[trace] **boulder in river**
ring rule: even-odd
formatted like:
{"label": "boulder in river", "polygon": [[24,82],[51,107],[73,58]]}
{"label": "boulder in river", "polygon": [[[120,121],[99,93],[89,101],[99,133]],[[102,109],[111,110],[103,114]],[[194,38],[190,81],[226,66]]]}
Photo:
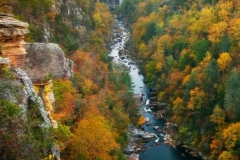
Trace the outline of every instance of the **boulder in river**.
{"label": "boulder in river", "polygon": [[128,156],[128,160],[139,160],[139,155],[137,154],[132,154]]}
{"label": "boulder in river", "polygon": [[128,155],[133,153],[137,151],[135,150],[140,147],[137,146],[140,146],[135,143],[133,141],[131,144],[130,142],[124,150],[124,153],[128,154]]}
{"label": "boulder in river", "polygon": [[122,60],[126,58],[122,56],[120,57]]}
{"label": "boulder in river", "polygon": [[153,128],[154,130],[158,130],[159,128],[159,126],[154,126]]}
{"label": "boulder in river", "polygon": [[148,132],[138,129],[134,129],[133,132],[132,132],[135,137],[140,137],[144,140],[142,141],[150,141],[156,138],[156,135],[153,133]]}
{"label": "boulder in river", "polygon": [[147,117],[145,117],[145,122],[150,122],[150,119]]}

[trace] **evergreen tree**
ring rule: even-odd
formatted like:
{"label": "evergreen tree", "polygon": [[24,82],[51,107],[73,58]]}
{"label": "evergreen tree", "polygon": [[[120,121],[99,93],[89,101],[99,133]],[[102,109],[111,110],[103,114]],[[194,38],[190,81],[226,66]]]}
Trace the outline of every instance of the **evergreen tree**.
{"label": "evergreen tree", "polygon": [[213,88],[213,85],[218,82],[220,74],[219,73],[218,68],[218,64],[216,60],[214,58],[213,61],[212,59],[206,68],[205,68],[204,72],[205,76],[204,77],[204,81],[205,83],[203,85],[204,90],[207,91],[211,88]]}
{"label": "evergreen tree", "polygon": [[209,44],[210,44],[208,40],[204,39],[196,41],[193,47],[195,54],[195,62],[197,63],[201,62],[204,58],[206,54],[207,50],[208,52]]}
{"label": "evergreen tree", "polygon": [[224,97],[225,105],[225,109],[231,109],[235,112],[238,117],[240,116],[240,77],[239,73],[235,67],[231,72],[229,77],[227,81],[226,80],[225,89],[225,99]]}

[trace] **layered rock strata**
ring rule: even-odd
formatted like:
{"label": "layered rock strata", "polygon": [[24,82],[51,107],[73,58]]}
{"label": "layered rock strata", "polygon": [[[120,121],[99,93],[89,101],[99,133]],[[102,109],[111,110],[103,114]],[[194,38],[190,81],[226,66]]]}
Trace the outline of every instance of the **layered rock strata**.
{"label": "layered rock strata", "polygon": [[0,13],[0,56],[2,57],[6,57],[10,58],[11,62],[10,63],[11,66],[24,67],[23,65],[24,63],[24,59],[26,52],[25,48],[23,46],[25,43],[23,39],[24,39],[24,35],[29,32],[27,28],[28,28],[28,23],[24,23],[12,17],[14,16],[9,14]]}
{"label": "layered rock strata", "polygon": [[0,57],[0,67],[2,67],[9,66],[10,62],[10,59],[8,58],[4,58]]}

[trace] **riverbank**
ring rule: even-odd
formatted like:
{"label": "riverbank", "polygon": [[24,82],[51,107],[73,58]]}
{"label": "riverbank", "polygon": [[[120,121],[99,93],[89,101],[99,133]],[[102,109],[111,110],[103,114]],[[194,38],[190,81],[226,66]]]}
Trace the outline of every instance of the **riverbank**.
{"label": "riverbank", "polygon": [[158,146],[166,145],[174,150],[178,151],[179,157],[174,159],[198,160],[207,160],[207,158],[203,156],[200,152],[193,148],[185,144],[179,144],[171,137],[174,137],[177,133],[177,125],[171,122],[166,118],[165,117],[166,109],[162,109],[155,111],[150,110],[152,109],[146,109],[150,103],[145,100],[141,101],[143,98],[139,95],[134,97],[136,98],[135,99],[137,104],[144,114],[145,113],[151,114],[156,120],[157,121],[162,121],[164,125],[162,129],[159,126],[156,122],[152,121],[148,118],[146,116],[145,121],[145,122],[143,126],[151,128],[154,132],[145,131],[145,127],[137,128],[131,125],[129,128],[129,144],[125,151],[129,160],[141,160],[141,156],[138,155],[144,153],[148,150],[151,150],[151,148]]}
{"label": "riverbank", "polygon": [[[128,133],[128,145],[124,151],[128,158],[132,160],[155,160],[159,159],[170,160],[179,160],[184,158],[183,152],[178,149],[178,144],[170,137],[174,137],[174,134],[177,134],[176,127],[165,118],[165,114],[167,111],[167,104],[163,103],[157,102],[157,95],[156,91],[150,91],[150,93],[144,83],[144,77],[140,73],[137,63],[129,54],[129,50],[126,50],[125,43],[130,38],[130,33],[126,29],[121,21],[117,21],[116,26],[114,32],[113,43],[110,47],[112,52],[108,55],[114,62],[120,64],[124,64],[129,70],[130,75],[134,84],[133,90],[135,95],[137,105],[138,105],[140,113],[145,117],[145,123],[142,127],[138,128],[133,126],[129,126]],[[195,158],[190,156],[189,160],[195,160]]]}
{"label": "riverbank", "polygon": [[[155,133],[144,131],[144,127],[136,128],[138,127],[130,125],[128,131],[128,137],[129,137],[128,141],[128,145],[125,150],[125,153],[129,156],[127,156],[129,160],[137,160],[139,159],[137,155],[141,152],[143,152],[149,149],[154,146],[165,144],[169,146],[169,147],[176,148],[176,144],[171,138],[171,134],[168,134],[171,129],[170,124],[171,123],[165,123],[165,125],[163,129],[159,129],[161,128],[155,123],[150,121],[152,120],[148,119],[146,116],[144,125],[152,128],[155,132]],[[145,108],[147,103],[141,95],[135,95],[135,101],[137,106],[138,104],[140,112],[151,112],[151,110]],[[157,117],[160,113],[160,112],[152,112],[152,115],[154,115],[156,119],[160,119],[165,120],[162,115],[165,113],[161,112],[161,117]],[[154,142],[150,145],[145,145],[150,142]]]}
{"label": "riverbank", "polygon": [[175,124],[176,123],[170,122],[168,118],[165,118],[165,115],[167,111],[166,107],[161,109],[154,112],[153,113],[156,119],[164,119],[165,121],[165,125],[162,131],[165,136],[164,137],[164,143],[170,146],[170,147],[178,149],[181,153],[181,156],[186,157],[193,157],[194,160],[207,160],[208,158],[202,155],[202,153],[194,148],[191,147],[186,144],[180,144],[171,137],[175,137],[176,134],[178,134],[177,125]]}

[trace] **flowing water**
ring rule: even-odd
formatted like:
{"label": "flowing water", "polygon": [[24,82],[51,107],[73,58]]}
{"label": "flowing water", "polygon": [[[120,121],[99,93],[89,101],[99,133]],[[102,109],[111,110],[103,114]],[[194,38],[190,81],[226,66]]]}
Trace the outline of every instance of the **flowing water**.
{"label": "flowing water", "polygon": [[[144,78],[140,73],[139,75],[139,70],[138,68],[132,60],[128,57],[124,55],[123,59],[121,54],[121,56],[119,56],[119,50],[123,50],[124,44],[128,39],[130,35],[130,34],[124,27],[124,26],[121,21],[117,21],[117,25],[119,26],[121,34],[120,36],[111,47],[111,53],[108,55],[112,57],[114,62],[119,63],[125,64],[130,70],[130,75],[134,84],[134,94],[144,94],[144,101],[147,101],[147,89],[144,83],[143,82],[143,78]],[[183,155],[183,154],[178,148],[178,150],[171,147],[161,142],[163,142],[163,137],[165,135],[163,135],[159,137],[156,137],[156,141],[151,141],[145,144],[145,147],[148,148],[144,152],[140,152],[139,155],[139,159],[142,160],[196,160],[199,158],[195,158],[188,155]],[[159,127],[159,129],[163,129],[165,123],[163,119],[156,119],[151,112],[150,108],[146,108],[146,104],[141,106],[141,111],[142,115],[150,120],[150,122]],[[156,133],[156,132],[153,128],[153,126],[147,126],[146,124],[143,126],[144,130],[149,132]],[[158,143],[157,146],[155,142],[159,142]]]}

